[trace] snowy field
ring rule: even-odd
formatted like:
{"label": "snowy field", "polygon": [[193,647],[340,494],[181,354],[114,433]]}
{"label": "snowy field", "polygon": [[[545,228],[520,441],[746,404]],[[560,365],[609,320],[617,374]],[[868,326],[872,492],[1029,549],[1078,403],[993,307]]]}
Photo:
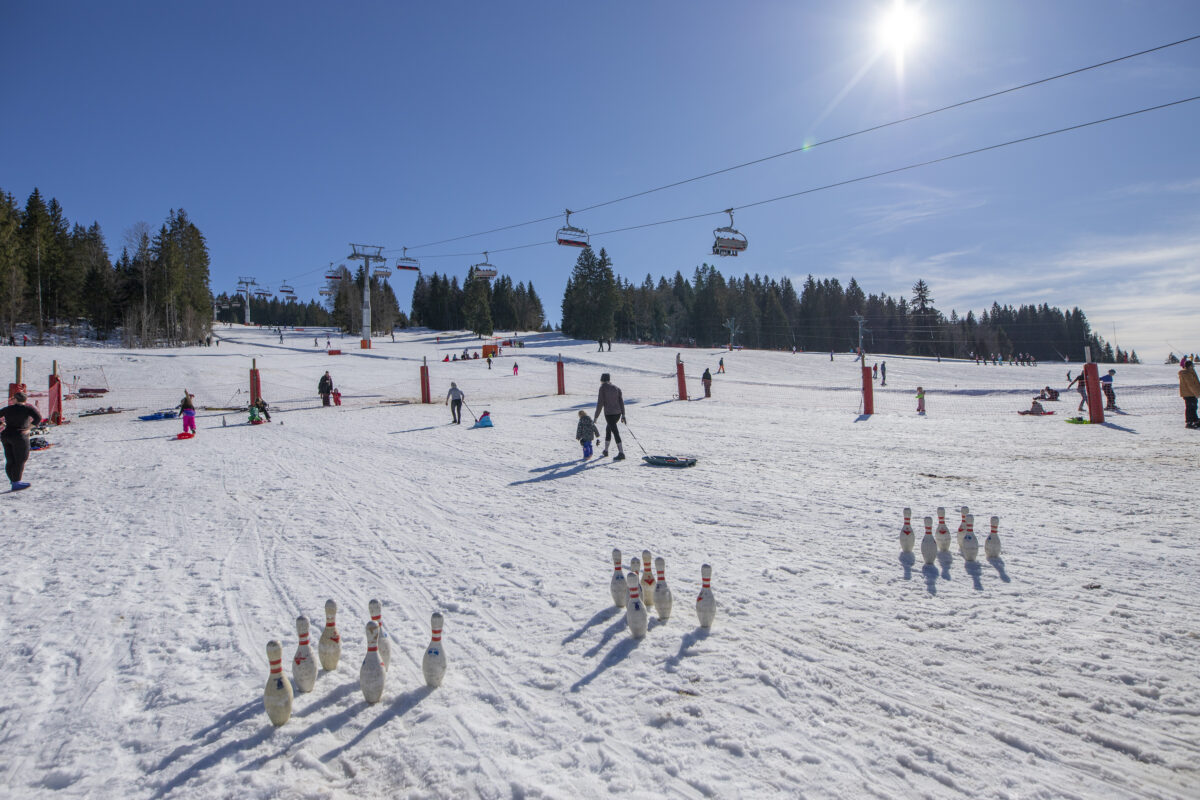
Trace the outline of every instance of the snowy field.
{"label": "snowy field", "polygon": [[[875,416],[859,417],[858,368],[847,355],[682,350],[692,401],[675,401],[674,349],[615,344],[611,353],[544,333],[487,364],[440,362],[475,339],[408,331],[362,352],[348,336],[341,357],[313,348],[312,331],[276,334],[240,327],[220,328],[220,347],[146,351],[36,347],[0,349],[0,357],[24,356],[28,384],[42,389],[54,359],[69,383],[110,388],[104,398],[70,401],[71,423],[48,434],[54,448],[31,455],[28,491],[0,497],[0,640],[0,796],[113,798],[901,798],[1200,798],[1200,643],[1195,485],[1199,432],[1185,430],[1172,366],[1118,366],[1119,414],[1104,426],[1063,424],[1078,400],[1065,390],[1051,418],[1017,416],[1041,385],[1065,389],[1067,365],[993,366],[886,357],[888,387],[878,387]],[[300,612],[319,630],[327,597],[339,602],[343,661],[295,701],[292,720],[275,730],[262,710],[267,640],[280,639],[289,666]],[[967,504],[981,527],[1000,515],[1004,556],[967,565],[957,553],[928,569],[901,558],[898,535],[904,505],[920,517]],[[611,549],[664,556],[676,611],[635,642],[609,596]],[[628,402],[627,461],[582,460],[573,436],[579,409],[593,410],[599,374],[609,370]],[[239,411],[200,410],[195,440],[175,441],[178,420],[143,422],[136,415],[177,404],[185,387],[209,408],[244,405],[252,357],[275,421],[251,427]],[[369,598],[381,598],[395,653],[382,703],[367,706],[357,686]],[[419,668],[433,610],[444,612],[449,671],[440,689],[425,689]],[[698,628],[694,608],[701,563],[713,564],[718,613],[710,633]],[[496,427],[453,426],[443,398],[455,379],[475,415],[489,409]],[[652,453],[697,455],[697,466],[679,471],[642,464],[642,446]],[[327,368],[344,395],[342,407],[321,408],[314,387]],[[428,356],[436,405],[380,402],[419,400],[418,366]],[[727,370],[704,401],[698,375],[724,355]],[[567,396],[555,394],[555,362],[564,359]],[[928,417],[915,415],[915,386],[927,388]],[[80,418],[77,413],[111,404],[124,413]]]}

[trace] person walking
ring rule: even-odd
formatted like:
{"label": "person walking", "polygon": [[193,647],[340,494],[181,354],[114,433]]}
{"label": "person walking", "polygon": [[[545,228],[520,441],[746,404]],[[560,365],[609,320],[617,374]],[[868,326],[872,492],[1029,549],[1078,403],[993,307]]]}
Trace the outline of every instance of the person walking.
{"label": "person walking", "polygon": [[512,372],[513,376],[517,376],[518,374],[518,366],[516,362],[514,362]]}
{"label": "person walking", "polygon": [[702,384],[704,388],[706,398],[711,398],[711,392],[712,376],[709,368],[706,368],[702,376]]}
{"label": "person walking", "polygon": [[[29,488],[30,483],[21,481],[24,467],[30,453],[29,430],[42,421],[41,415],[35,407],[27,404],[27,397],[23,392],[17,391],[9,398],[10,405],[0,410],[0,419],[3,423],[0,433],[0,444],[2,444],[6,465],[6,474],[10,481],[12,492]],[[1193,398],[1192,408],[1194,416],[1195,403]]]}
{"label": "person walking", "polygon": [[886,386],[886,361],[883,361],[880,366],[881,386]]}
{"label": "person walking", "polygon": [[1117,410],[1115,403],[1115,393],[1113,385],[1113,377],[1115,374],[1115,369],[1109,369],[1107,373],[1099,377],[1101,388],[1106,399],[1105,410]]}
{"label": "person walking", "polygon": [[1068,383],[1068,389],[1073,385],[1077,385],[1077,390],[1080,396],[1080,401],[1077,411],[1082,413],[1087,402],[1086,384],[1084,378],[1084,374],[1082,372]]}
{"label": "person walking", "polygon": [[579,418],[576,431],[575,438],[582,446],[583,454],[583,459],[589,459],[593,454],[593,448],[592,443],[594,439],[598,443],[599,432],[593,421],[587,414],[585,410],[581,409],[578,413]]}
{"label": "person walking", "polygon": [[718,370],[718,374],[724,374],[725,370],[723,357],[719,359]]}
{"label": "person walking", "polygon": [[183,429],[184,434],[190,434],[194,436],[196,432],[195,414],[195,408],[193,400],[194,395],[186,390],[179,406]]}
{"label": "person walking", "polygon": [[322,397],[322,406],[330,406],[330,396],[333,390],[333,382],[329,371],[326,371],[319,381],[318,386],[318,394]]}
{"label": "person walking", "polygon": [[465,399],[465,395],[457,386],[455,382],[451,382],[449,391],[447,395],[446,402],[450,407],[452,415],[452,424],[461,424],[461,411],[463,403]]}
{"label": "person walking", "polygon": [[1195,371],[1194,362],[1187,358],[1180,361],[1179,380],[1179,392],[1185,403],[1185,426],[1190,429],[1200,429],[1200,419],[1197,412],[1197,405],[1200,398],[1200,380]]}
{"label": "person walking", "polygon": [[917,407],[917,413],[920,415],[925,415],[925,393],[922,386],[918,386],[916,391]]}
{"label": "person walking", "polygon": [[600,414],[604,413],[606,419],[605,440],[605,446],[601,456],[608,456],[609,446],[609,440],[615,439],[618,451],[613,461],[625,460],[625,456],[617,423],[625,421],[625,409],[621,389],[610,382],[610,373],[602,373],[601,378],[601,384],[599,389],[596,410],[593,416],[593,421],[598,420]]}

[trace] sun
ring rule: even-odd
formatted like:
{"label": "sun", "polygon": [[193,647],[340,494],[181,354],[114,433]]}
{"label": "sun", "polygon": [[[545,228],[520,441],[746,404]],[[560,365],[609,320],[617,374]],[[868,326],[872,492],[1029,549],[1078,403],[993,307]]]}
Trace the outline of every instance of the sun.
{"label": "sun", "polygon": [[880,19],[877,29],[880,46],[891,51],[899,58],[918,41],[920,32],[920,20],[915,9],[906,5],[903,0],[894,0],[892,7],[886,11]]}

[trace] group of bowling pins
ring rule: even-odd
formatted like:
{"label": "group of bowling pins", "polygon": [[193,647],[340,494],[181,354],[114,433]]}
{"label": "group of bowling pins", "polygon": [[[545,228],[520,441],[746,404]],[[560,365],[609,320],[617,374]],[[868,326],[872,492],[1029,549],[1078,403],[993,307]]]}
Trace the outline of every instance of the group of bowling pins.
{"label": "group of bowling pins", "polygon": [[[319,639],[315,659],[310,642],[310,620],[302,614],[296,621],[298,644],[293,660],[291,683],[283,674],[281,642],[273,640],[266,645],[270,674],[264,690],[264,708],[274,726],[282,726],[291,716],[293,697],[292,682],[301,693],[312,691],[318,675],[317,660],[327,673],[336,670],[341,659],[342,645],[336,622],[337,604],[330,598],[325,605],[326,624]],[[372,704],[379,702],[383,694],[387,672],[392,662],[389,636],[382,620],[382,603],[373,598],[368,605],[370,621],[366,623],[367,651],[359,672],[360,688],[367,703]],[[443,615],[434,612],[431,622],[431,640],[422,657],[422,669],[426,683],[431,689],[440,686],[446,670],[446,658],[442,643]]]}
{"label": "group of bowling pins", "polygon": [[[938,524],[935,531],[931,516],[924,517],[925,534],[921,539],[920,550],[925,564],[933,564],[938,552],[948,551],[951,543],[951,534],[945,520],[946,511],[944,507],[937,507]],[[974,530],[974,516],[970,514],[968,506],[961,506],[960,511],[962,518],[957,533],[957,541],[959,552],[966,562],[976,562],[979,552],[980,546]],[[1001,553],[1000,537],[998,532],[999,516],[991,516],[990,521],[990,531],[984,543],[984,551],[987,558],[998,558]],[[904,522],[899,536],[902,552],[913,552],[916,538],[911,523],[911,508],[903,508]]]}
{"label": "group of bowling pins", "polygon": [[[654,559],[654,572],[651,568],[651,552],[643,550],[641,558],[631,557],[628,572],[624,569],[622,551],[615,548],[612,552],[613,573],[610,583],[610,589],[614,605],[626,610],[626,621],[632,636],[637,639],[643,638],[648,630],[649,609],[655,610],[661,623],[669,620],[674,599],[665,579],[665,559],[661,556]],[[701,627],[710,628],[715,616],[716,604],[710,584],[712,567],[706,564],[702,566],[702,588],[696,602],[696,609]]]}

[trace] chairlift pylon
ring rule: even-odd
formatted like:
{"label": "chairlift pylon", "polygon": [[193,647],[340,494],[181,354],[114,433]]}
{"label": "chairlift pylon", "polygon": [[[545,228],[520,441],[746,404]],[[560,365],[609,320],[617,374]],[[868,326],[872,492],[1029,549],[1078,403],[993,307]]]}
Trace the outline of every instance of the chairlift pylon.
{"label": "chairlift pylon", "polygon": [[488,251],[483,251],[484,261],[480,263],[472,265],[474,272],[474,276],[477,278],[491,279],[496,277],[497,271],[494,266],[488,263]]}
{"label": "chairlift pylon", "polygon": [[730,217],[730,226],[720,227],[714,230],[714,243],[712,249],[712,254],[720,256],[736,256],[741,252],[746,250],[748,246],[748,241],[746,237],[733,227],[733,208],[724,210]]}
{"label": "chairlift pylon", "polygon": [[570,220],[571,210],[565,209],[566,220],[566,224],[557,231],[556,240],[559,245],[578,247],[582,248],[589,246],[589,235],[586,230],[571,225]]}

